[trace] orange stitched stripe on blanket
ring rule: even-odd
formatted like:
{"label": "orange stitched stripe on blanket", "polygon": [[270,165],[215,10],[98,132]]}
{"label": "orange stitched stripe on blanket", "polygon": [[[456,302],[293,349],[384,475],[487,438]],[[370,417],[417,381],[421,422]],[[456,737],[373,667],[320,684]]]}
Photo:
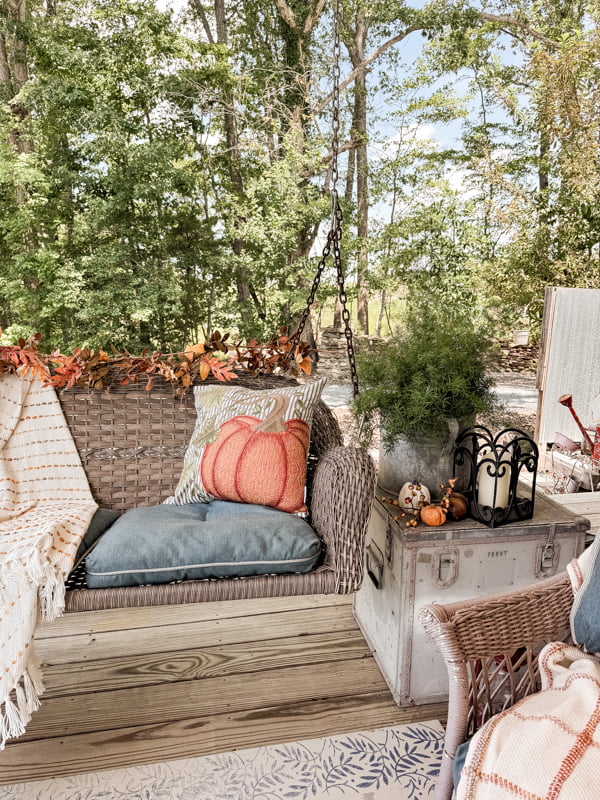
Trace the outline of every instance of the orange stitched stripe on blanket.
{"label": "orange stitched stripe on blanket", "polygon": [[[68,456],[73,456],[72,451],[56,450],[50,450],[44,449],[43,453],[44,457],[57,455]],[[15,456],[2,458],[6,462],[18,462],[29,458],[31,457],[26,454]],[[50,443],[53,445],[60,443],[55,440],[41,440],[34,443],[30,443],[30,445],[39,448],[40,445]]]}
{"label": "orange stitched stripe on blanket", "polygon": [[[26,472],[60,468],[58,469],[65,469],[80,468],[80,464],[74,461],[73,463],[66,463],[53,465],[43,464],[27,467],[21,467],[19,472]],[[19,480],[19,484],[24,481]]]}
{"label": "orange stitched stripe on blanket", "polygon": [[[543,721],[552,723],[566,733],[574,737],[578,735],[578,731],[569,726],[569,725],[559,718],[552,715],[529,715],[521,714],[517,712],[513,712],[514,717],[522,721]],[[600,742],[590,741],[590,746],[600,750]]]}
{"label": "orange stitched stripe on blanket", "polygon": [[[62,487],[61,492],[82,492],[89,493],[87,487],[82,488],[78,487],[74,488],[68,487]],[[42,480],[53,480],[52,476],[48,479],[37,475],[36,477],[25,481],[20,481],[21,484],[30,483],[35,484]],[[36,489],[38,493],[38,499],[40,499],[40,492],[41,494],[41,499],[45,497],[44,487],[34,487],[36,488],[30,491],[30,496]],[[19,494],[19,492],[11,487],[5,487],[5,491],[15,494]],[[8,479],[0,479],[0,483],[6,481],[16,483],[12,479],[6,478]],[[50,497],[56,497],[56,492],[51,490],[46,490],[50,492]]]}
{"label": "orange stitched stripe on blanket", "polygon": [[552,673],[548,665],[549,660],[554,654],[562,649],[564,645],[557,641],[556,643],[548,645],[543,654],[542,658],[538,660],[540,673],[545,675],[546,685],[550,684],[552,677]]}
{"label": "orange stitched stripe on blanket", "polygon": [[575,743],[563,760],[558,772],[550,785],[547,795],[548,800],[556,800],[559,796],[565,782],[573,771],[576,765],[585,753],[600,722],[600,697],[596,703],[595,708],[588,721],[585,727],[576,739]]}
{"label": "orange stitched stripe on blanket", "polygon": [[62,414],[54,413],[49,413],[51,414],[28,415],[21,417],[21,421],[27,420],[48,419],[55,418],[53,419],[62,418]]}
{"label": "orange stitched stripe on blanket", "polygon": [[511,795],[519,800],[547,800],[547,795],[542,796],[536,793],[533,793],[517,785],[495,773],[478,773],[479,780],[483,783],[491,784],[511,793]]}
{"label": "orange stitched stripe on blanket", "polygon": [[[24,428],[14,431],[11,437],[12,440],[15,440],[17,436],[30,435],[32,431]],[[49,426],[45,426],[44,432],[57,430],[64,431],[64,424]]]}

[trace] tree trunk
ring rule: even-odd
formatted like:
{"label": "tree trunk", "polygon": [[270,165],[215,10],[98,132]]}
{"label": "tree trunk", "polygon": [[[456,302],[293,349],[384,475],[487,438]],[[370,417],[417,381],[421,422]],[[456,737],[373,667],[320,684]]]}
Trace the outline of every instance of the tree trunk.
{"label": "tree trunk", "polygon": [[380,306],[375,329],[375,336],[381,336],[381,332],[382,324],[386,306],[386,290],[382,288],[380,296]]}
{"label": "tree trunk", "polygon": [[[282,51],[284,84],[283,88],[284,106],[289,119],[281,121],[293,135],[292,139],[294,151],[299,155],[304,152],[308,129],[313,124],[310,109],[310,88],[312,72],[312,61],[310,47],[311,38],[325,5],[325,0],[317,0],[313,3],[293,3],[293,7],[285,0],[275,0],[279,16],[279,27],[283,43]],[[291,274],[297,273],[296,285],[308,294],[311,286],[303,275],[298,275],[298,265],[308,258],[320,226],[309,224],[297,231],[296,246],[289,256],[289,266]],[[310,313],[301,337],[316,349],[316,342]],[[295,324],[290,318],[290,328],[294,328]],[[305,186],[309,189],[309,181],[305,178]],[[290,317],[289,304],[285,306]],[[313,357],[318,361],[318,353]]]}
{"label": "tree trunk", "polygon": [[[549,185],[548,166],[546,162],[549,150],[549,144],[548,137],[545,131],[541,131],[540,136],[540,147],[538,173],[538,187],[540,195],[543,195],[548,189]],[[547,198],[542,198],[543,203]]]}
{"label": "tree trunk", "polygon": [[[0,80],[2,84],[4,96],[11,110],[15,126],[9,134],[8,140],[10,145],[20,154],[31,153],[33,149],[33,144],[30,139],[23,131],[23,123],[29,118],[29,110],[24,106],[12,101],[18,94],[28,81],[28,69],[26,43],[20,32],[27,18],[27,5],[25,0],[18,2],[14,0],[6,0],[4,6],[7,17],[15,29],[13,36],[7,40],[4,34],[0,33]],[[18,202],[23,202],[25,198],[18,198]]]}
{"label": "tree trunk", "polygon": [[358,251],[357,256],[357,280],[358,288],[357,309],[358,321],[363,333],[369,334],[368,302],[369,298],[367,285],[368,267],[368,244],[369,222],[367,131],[366,79],[363,73],[355,85],[355,112],[356,134],[359,139],[359,143],[356,153],[357,219]]}
{"label": "tree trunk", "polygon": [[344,198],[347,204],[350,205],[352,201],[353,195],[356,160],[356,150],[353,146],[348,152],[346,180]]}
{"label": "tree trunk", "polygon": [[[352,131],[352,139],[358,142],[355,153],[357,208],[357,233],[358,241],[357,264],[357,315],[359,325],[363,333],[369,334],[368,303],[368,235],[369,231],[368,176],[366,72],[363,68],[358,74],[354,83],[354,101]],[[355,29],[346,34],[345,42],[354,70],[365,61],[365,46],[369,23],[365,8],[359,8],[356,13]]]}
{"label": "tree trunk", "polygon": [[2,86],[3,98],[7,101],[13,97],[14,93],[14,89],[12,83],[12,78],[8,58],[7,43],[4,35],[0,30],[0,82]]}
{"label": "tree trunk", "polygon": [[[224,99],[225,110],[224,115],[228,167],[231,184],[238,203],[243,202],[244,192],[244,184],[240,161],[239,137],[234,106],[235,100],[233,90],[226,88]],[[239,233],[243,220],[236,209],[235,213],[234,226],[235,233],[232,243],[232,248],[236,261],[235,272],[237,296],[241,317],[244,323],[249,324],[253,323],[253,315],[251,293],[246,273],[240,258],[245,249],[245,242]],[[227,46],[227,31],[225,17],[225,5],[224,0],[215,0],[214,4],[217,36],[217,43]]]}

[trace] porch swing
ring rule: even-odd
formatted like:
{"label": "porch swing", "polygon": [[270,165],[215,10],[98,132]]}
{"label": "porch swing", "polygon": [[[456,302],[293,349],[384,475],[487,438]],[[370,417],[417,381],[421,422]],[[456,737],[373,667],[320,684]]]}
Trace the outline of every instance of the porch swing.
{"label": "porch swing", "polygon": [[[336,417],[321,400],[314,409],[308,458],[306,500],[309,524],[322,540],[324,557],[313,572],[190,580],[161,584],[95,589],[86,587],[83,564],[68,579],[65,610],[71,612],[216,601],[315,594],[349,594],[356,591],[362,583],[364,542],[374,489],[375,472],[372,460],[365,450],[344,445]],[[113,386],[109,394],[76,387],[60,391],[59,400],[77,448],[94,498],[100,507],[123,512],[136,507],[160,505],[173,491],[181,474],[182,460],[197,421],[193,397],[176,398],[171,387],[158,379],[150,391],[136,383]],[[342,214],[337,193],[338,161],[340,57],[339,0],[334,1],[333,104],[331,180],[331,225],[306,305],[290,344],[297,344],[306,324],[328,257],[333,253],[354,395],[359,393],[351,328],[340,251]],[[299,384],[295,380],[273,374],[254,377],[239,375],[234,384],[261,392]],[[215,381],[208,377],[202,385]]]}

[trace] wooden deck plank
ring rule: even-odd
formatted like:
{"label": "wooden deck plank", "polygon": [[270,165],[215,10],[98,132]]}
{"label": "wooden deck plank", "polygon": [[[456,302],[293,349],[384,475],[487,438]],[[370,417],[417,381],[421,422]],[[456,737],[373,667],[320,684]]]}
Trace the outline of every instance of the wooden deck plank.
{"label": "wooden deck plank", "polygon": [[190,718],[180,721],[120,728],[109,732],[94,732],[70,736],[60,736],[40,741],[10,743],[4,752],[0,753],[0,785],[12,784],[22,781],[82,773],[191,757],[275,744],[284,742],[363,730],[434,719],[444,722],[447,710],[446,704],[425,705],[408,709],[398,709],[387,691],[355,697],[348,696],[343,703],[332,699],[256,709],[232,713]]}
{"label": "wooden deck plank", "polygon": [[23,740],[28,740],[159,723],[167,719],[174,721],[197,716],[220,714],[266,707],[277,704],[300,703],[315,699],[354,696],[385,691],[386,685],[374,661],[370,659],[353,659],[347,661],[327,663],[317,674],[313,665],[293,666],[254,673],[250,681],[245,675],[225,676],[205,679],[74,695],[47,699],[33,717]]}
{"label": "wooden deck plank", "polygon": [[69,614],[54,623],[43,626],[35,646],[43,661],[47,692],[24,737],[9,744],[0,757],[0,784],[187,757],[427,719],[445,720],[446,704],[398,709],[354,620],[350,597],[319,595],[295,598],[276,598]]}
{"label": "wooden deck plank", "polygon": [[260,641],[267,637],[271,639],[357,629],[351,606],[347,604],[320,609],[318,615],[311,609],[228,619],[212,619],[168,625],[163,627],[144,627],[138,630],[125,630],[91,633],[36,640],[35,649],[38,658],[45,664],[58,664],[89,661],[101,658],[118,658],[129,653],[145,654],[170,652],[181,648],[208,647],[230,643]]}
{"label": "wooden deck plank", "polygon": [[551,495],[551,499],[574,512],[588,519],[590,523],[590,533],[594,533],[600,529],[600,492],[577,492],[575,493],[556,494]]}
{"label": "wooden deck plank", "polygon": [[122,608],[93,611],[68,613],[53,622],[40,624],[36,632],[36,639],[41,640],[57,637],[134,629],[153,628],[174,624],[236,618],[245,618],[263,614],[284,613],[290,611],[308,609],[319,611],[323,608],[352,605],[352,595],[324,595],[320,594],[280,598],[264,598],[133,608]]}
{"label": "wooden deck plank", "polygon": [[234,643],[214,647],[182,650],[146,655],[139,654],[81,662],[44,666],[45,699],[56,697],[129,688],[243,673],[251,673],[300,664],[320,665],[337,661],[371,657],[371,651],[359,631],[342,631],[344,632],[285,638],[252,643],[251,649],[246,643]]}
{"label": "wooden deck plank", "polygon": [[600,492],[576,492],[574,493],[569,493],[555,494],[550,496],[553,501],[571,508],[577,507],[577,513],[582,513],[579,508],[585,508],[591,511],[597,511],[600,507]]}

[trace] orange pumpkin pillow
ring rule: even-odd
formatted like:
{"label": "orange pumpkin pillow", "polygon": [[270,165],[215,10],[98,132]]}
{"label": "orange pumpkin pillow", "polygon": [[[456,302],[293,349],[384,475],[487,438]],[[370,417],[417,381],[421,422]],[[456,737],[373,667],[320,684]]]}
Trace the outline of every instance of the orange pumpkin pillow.
{"label": "orange pumpkin pillow", "polygon": [[307,456],[313,410],[320,397],[325,381],[321,379],[304,385],[268,390],[255,390],[233,386],[197,386],[194,390],[198,420],[185,456],[182,474],[174,494],[164,502],[178,505],[219,499],[272,507],[292,513],[306,510],[304,499]]}

